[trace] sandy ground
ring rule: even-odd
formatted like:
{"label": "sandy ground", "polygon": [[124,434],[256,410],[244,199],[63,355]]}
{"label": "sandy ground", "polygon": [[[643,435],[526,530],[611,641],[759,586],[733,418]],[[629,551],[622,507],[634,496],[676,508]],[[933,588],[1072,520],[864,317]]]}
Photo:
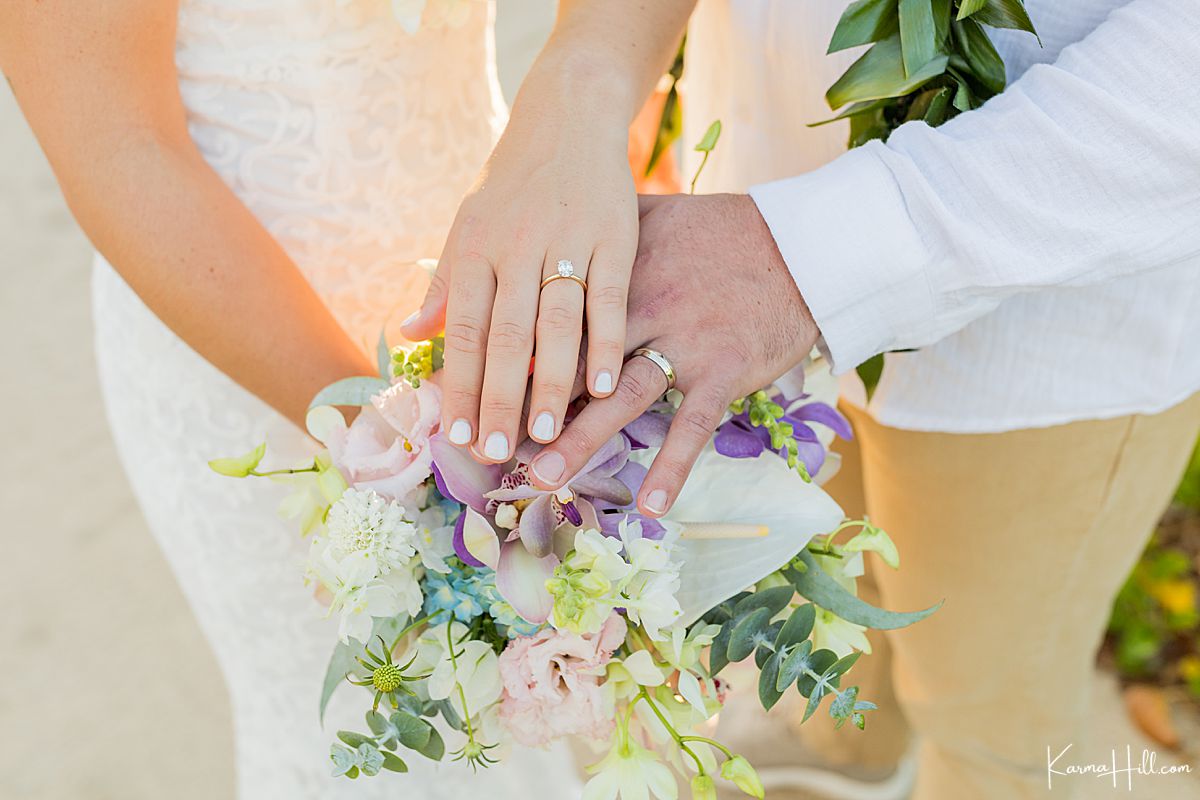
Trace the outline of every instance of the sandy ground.
{"label": "sandy ground", "polygon": [[[0,504],[8,519],[0,593],[0,761],[0,797],[24,800],[147,800],[157,798],[218,800],[233,797],[230,719],[224,689],[214,661],[136,507],[118,465],[100,407],[91,351],[87,284],[90,247],[68,215],[45,161],[4,86],[0,91],[0,317],[0,361],[4,366],[0,413]],[[554,0],[500,0],[499,54],[505,91],[512,92],[544,36]],[[1101,678],[1096,689],[1099,712],[1092,755],[1106,755],[1109,747],[1150,746],[1124,721],[1111,680]],[[1165,800],[1198,796],[1196,778],[1140,779],[1126,796]],[[1090,778],[1084,796],[1095,797],[1115,790]]]}

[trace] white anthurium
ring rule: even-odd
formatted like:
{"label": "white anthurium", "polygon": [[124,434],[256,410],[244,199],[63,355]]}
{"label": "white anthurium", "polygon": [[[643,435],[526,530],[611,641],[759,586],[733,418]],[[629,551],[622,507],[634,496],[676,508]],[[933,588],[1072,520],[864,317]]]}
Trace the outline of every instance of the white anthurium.
{"label": "white anthurium", "polygon": [[[674,546],[673,558],[683,563],[676,597],[684,612],[676,624],[688,626],[717,604],[746,589],[784,565],[816,535],[831,531],[845,518],[842,509],[819,485],[804,482],[783,460],[770,452],[753,459],[734,459],[718,454],[711,444],[705,448],[665,520],[682,526],[683,536]],[[634,457],[648,465],[658,451],[651,449],[635,452]],[[722,538],[722,525],[741,533],[735,538]],[[689,537],[690,533],[714,538]],[[746,537],[747,531],[754,531],[757,535]]]}

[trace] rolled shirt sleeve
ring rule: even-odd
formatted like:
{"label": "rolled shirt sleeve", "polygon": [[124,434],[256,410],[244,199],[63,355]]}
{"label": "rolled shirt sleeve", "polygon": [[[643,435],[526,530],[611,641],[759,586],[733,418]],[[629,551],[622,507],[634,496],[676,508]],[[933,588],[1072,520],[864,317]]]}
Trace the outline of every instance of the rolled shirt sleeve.
{"label": "rolled shirt sleeve", "polygon": [[1193,133],[1200,116],[1200,80],[1200,4],[1192,0],[1135,0],[1116,11],[1087,38],[1064,49],[1054,63],[1033,66],[998,98],[935,129],[918,122],[902,126],[886,143],[871,142],[808,174],[751,187],[750,191],[815,318],[836,371],[845,372],[878,352],[930,345],[987,313],[1012,295],[1053,286],[1087,285],[1200,257],[1200,138]]}

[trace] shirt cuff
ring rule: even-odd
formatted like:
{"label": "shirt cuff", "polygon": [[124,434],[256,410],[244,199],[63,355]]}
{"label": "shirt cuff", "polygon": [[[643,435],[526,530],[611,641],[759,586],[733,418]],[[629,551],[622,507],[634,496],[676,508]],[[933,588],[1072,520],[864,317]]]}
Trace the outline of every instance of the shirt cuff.
{"label": "shirt cuff", "polygon": [[766,223],[822,335],[834,373],[845,373],[877,353],[909,346],[923,338],[935,315],[935,300],[928,281],[926,248],[911,220],[895,177],[874,151],[878,142],[849,152],[811,173],[752,187],[749,192]]}

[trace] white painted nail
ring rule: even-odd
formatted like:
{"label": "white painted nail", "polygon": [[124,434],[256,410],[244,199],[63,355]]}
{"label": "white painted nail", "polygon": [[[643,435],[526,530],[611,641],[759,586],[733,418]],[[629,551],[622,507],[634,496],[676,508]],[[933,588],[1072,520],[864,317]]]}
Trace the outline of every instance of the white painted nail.
{"label": "white painted nail", "polygon": [[613,378],[612,373],[608,370],[600,370],[597,374],[594,380],[593,391],[597,394],[610,394],[613,390]]}
{"label": "white painted nail", "polygon": [[661,514],[665,512],[667,503],[667,495],[665,491],[660,489],[655,489],[646,496],[644,503],[645,508],[655,514]]}
{"label": "white painted nail", "polygon": [[466,420],[461,418],[454,421],[451,426],[449,433],[449,438],[452,443],[458,445],[466,445],[471,439],[471,424]]}
{"label": "white painted nail", "polygon": [[507,460],[509,451],[508,440],[504,434],[500,432],[494,432],[489,434],[485,442],[484,451],[484,455],[489,459],[496,461]]}
{"label": "white painted nail", "polygon": [[555,432],[555,424],[553,416],[548,412],[542,412],[537,416],[531,429],[531,434],[533,438],[544,442],[553,439]]}

